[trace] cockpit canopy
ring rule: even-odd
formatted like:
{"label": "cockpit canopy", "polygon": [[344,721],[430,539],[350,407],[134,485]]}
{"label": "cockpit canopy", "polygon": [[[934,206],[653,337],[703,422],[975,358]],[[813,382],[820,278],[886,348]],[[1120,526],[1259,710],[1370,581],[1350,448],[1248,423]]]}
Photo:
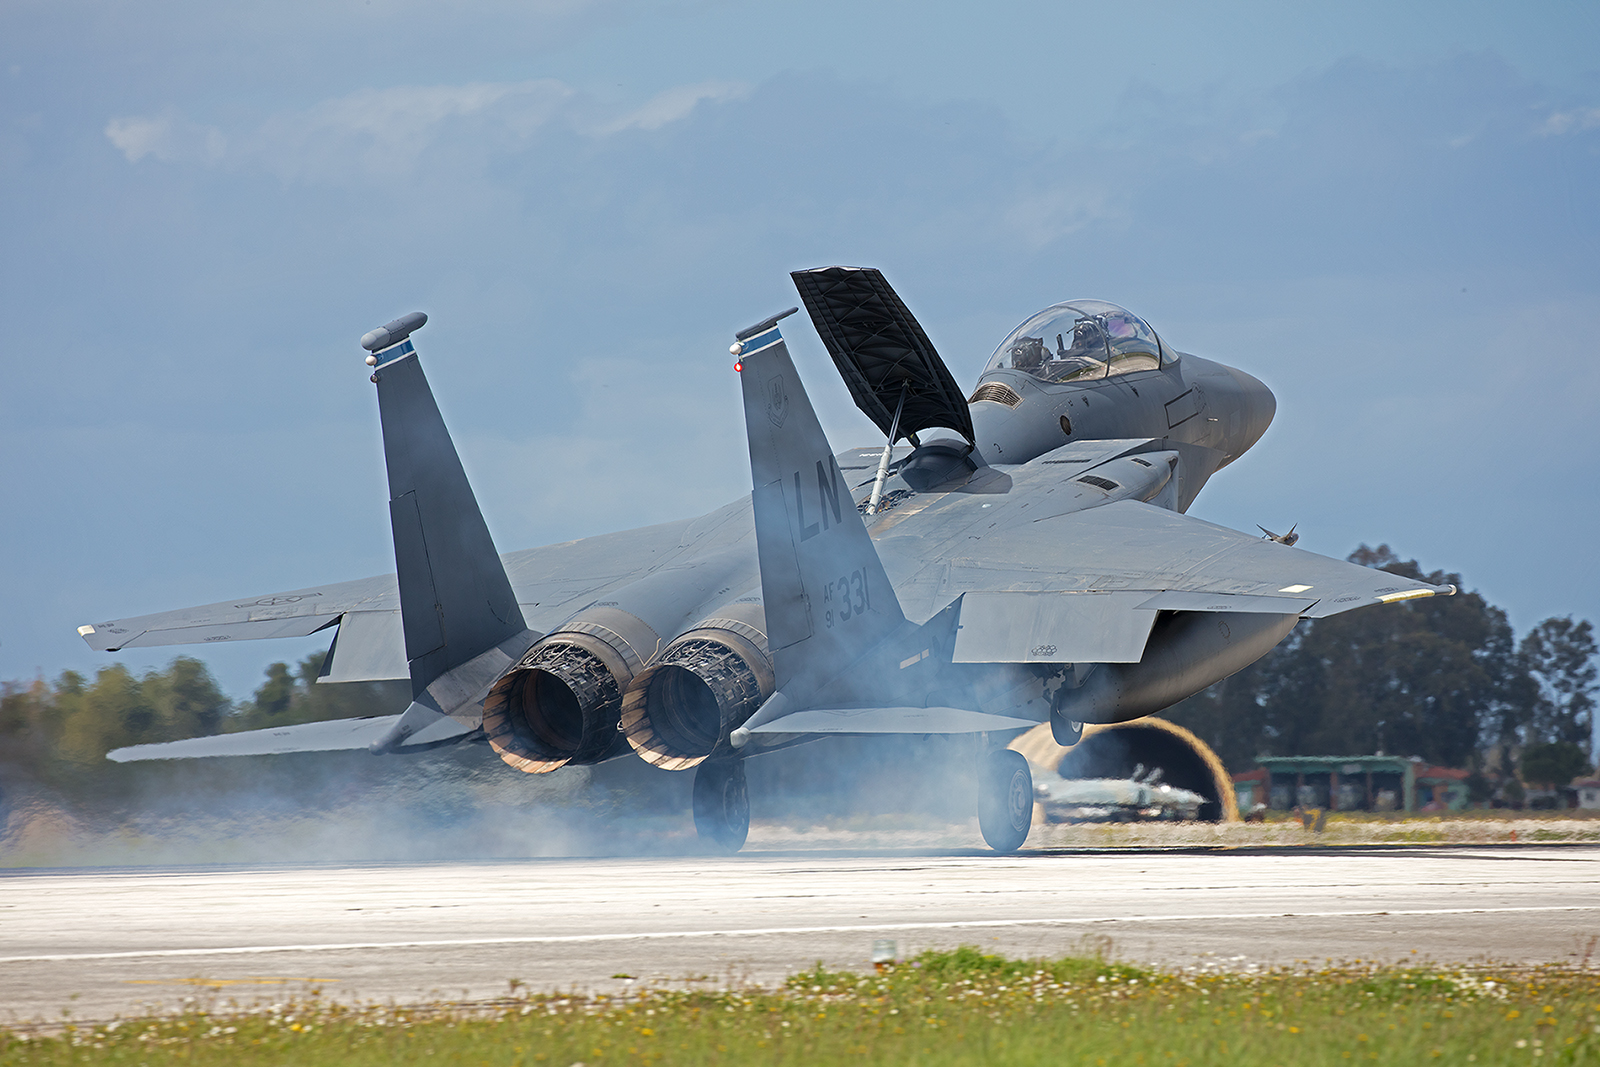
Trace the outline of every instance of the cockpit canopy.
{"label": "cockpit canopy", "polygon": [[989,362],[985,372],[998,369],[1020,370],[1046,382],[1078,383],[1158,368],[1176,359],[1144,321],[1117,305],[1097,300],[1076,300],[1051,306],[1028,319],[1005,339]]}

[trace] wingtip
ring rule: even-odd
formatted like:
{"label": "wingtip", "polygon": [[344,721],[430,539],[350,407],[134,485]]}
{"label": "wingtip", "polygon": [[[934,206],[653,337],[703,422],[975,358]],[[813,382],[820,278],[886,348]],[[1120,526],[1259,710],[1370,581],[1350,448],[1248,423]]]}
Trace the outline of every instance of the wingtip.
{"label": "wingtip", "polygon": [[[77,627],[77,634],[95,651],[111,652],[121,651],[122,643],[113,645],[105,643],[107,637],[101,636],[96,626],[88,624]],[[114,624],[103,624],[111,628],[109,632],[113,633],[124,632],[115,628]]]}

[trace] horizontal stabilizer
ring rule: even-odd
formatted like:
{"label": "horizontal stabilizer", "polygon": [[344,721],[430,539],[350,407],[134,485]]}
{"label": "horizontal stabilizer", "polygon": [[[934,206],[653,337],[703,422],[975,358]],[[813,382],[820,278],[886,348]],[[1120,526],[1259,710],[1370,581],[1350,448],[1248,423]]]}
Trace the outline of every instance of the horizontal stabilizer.
{"label": "horizontal stabilizer", "polygon": [[1039,721],[952,707],[874,707],[847,709],[810,709],[792,713],[750,729],[750,733],[799,734],[947,734],[1010,730],[1038,726]]}
{"label": "horizontal stabilizer", "polygon": [[[366,749],[389,736],[401,719],[400,714],[327,721],[186,739],[177,741],[129,746],[111,751],[106,758],[116,762],[277,754]],[[423,748],[461,738],[475,729],[449,718],[441,717],[430,725],[408,736],[402,748]]]}

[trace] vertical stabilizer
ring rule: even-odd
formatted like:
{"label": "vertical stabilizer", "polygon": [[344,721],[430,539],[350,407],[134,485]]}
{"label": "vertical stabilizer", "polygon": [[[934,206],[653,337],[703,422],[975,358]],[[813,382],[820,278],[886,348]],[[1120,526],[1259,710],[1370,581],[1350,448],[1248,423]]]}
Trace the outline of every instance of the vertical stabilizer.
{"label": "vertical stabilizer", "polygon": [[390,494],[390,505],[404,636],[414,698],[419,698],[436,679],[526,630],[506,573],[410,340],[402,338],[367,359],[374,365]]}
{"label": "vertical stabilizer", "polygon": [[742,389],[752,470],[754,519],[763,594],[777,689],[797,695],[829,679],[871,649],[905,622],[902,610],[775,322],[769,321],[747,333],[739,348]]}

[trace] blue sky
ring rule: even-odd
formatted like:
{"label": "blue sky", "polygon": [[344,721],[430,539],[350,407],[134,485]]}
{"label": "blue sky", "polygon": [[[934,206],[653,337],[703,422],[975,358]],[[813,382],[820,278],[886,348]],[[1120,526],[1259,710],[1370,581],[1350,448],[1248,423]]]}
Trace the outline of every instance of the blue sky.
{"label": "blue sky", "polygon": [[[356,338],[412,308],[433,316],[417,343],[500,547],[517,548],[697,513],[747,490],[748,469],[726,346],[731,331],[796,302],[787,271],[836,262],[884,268],[962,382],[970,383],[999,339],[1040,306],[1077,296],[1108,298],[1140,312],[1172,345],[1245,368],[1276,390],[1279,418],[1255,450],[1208,485],[1191,513],[1241,529],[1300,523],[1304,547],[1340,558],[1364,540],[1461,574],[1524,629],[1552,613],[1600,617],[1595,426],[1600,393],[1600,11],[1585,4],[1237,4],[751,4],[707,2],[100,4],[14,0],[0,8],[0,559],[0,679],[104,665],[74,634],[79,623],[392,570],[375,406]],[[789,331],[814,399],[838,447],[875,440],[803,322]],[[248,696],[266,663],[321,647],[311,639],[203,650],[230,692]],[[161,665],[179,648],[124,656],[133,668]]]}

